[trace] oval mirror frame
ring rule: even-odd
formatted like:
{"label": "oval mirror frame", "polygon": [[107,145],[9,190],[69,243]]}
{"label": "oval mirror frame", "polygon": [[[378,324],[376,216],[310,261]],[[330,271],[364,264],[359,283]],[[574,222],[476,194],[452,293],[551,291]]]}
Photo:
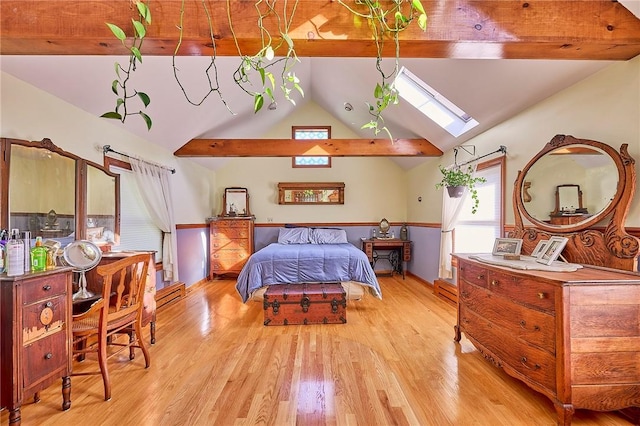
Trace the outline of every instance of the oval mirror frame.
{"label": "oval mirror frame", "polygon": [[[518,175],[513,189],[514,212],[517,221],[522,217],[526,218],[529,222],[539,229],[554,233],[569,233],[581,231],[590,227],[608,217],[616,207],[624,194],[625,176],[625,169],[621,155],[609,145],[596,141],[584,139],[578,139],[571,136],[557,135],[535,156],[531,159]],[[529,202],[531,191],[530,185],[525,185],[527,174],[538,161],[550,153],[562,149],[569,153],[574,149],[586,146],[591,147],[609,156],[617,170],[618,176],[615,193],[603,209],[593,214],[584,220],[576,223],[557,225],[542,221],[530,214],[525,205],[525,201]],[[566,183],[558,181],[558,185]]]}

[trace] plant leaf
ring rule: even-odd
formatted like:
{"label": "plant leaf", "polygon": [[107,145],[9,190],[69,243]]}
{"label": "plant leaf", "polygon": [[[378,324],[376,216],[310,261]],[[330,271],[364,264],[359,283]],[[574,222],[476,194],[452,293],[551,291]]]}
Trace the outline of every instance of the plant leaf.
{"label": "plant leaf", "polygon": [[256,94],[254,97],[254,113],[257,113],[262,107],[264,103],[264,99],[262,95],[263,94]]}
{"label": "plant leaf", "polygon": [[142,1],[137,1],[136,4],[139,14],[143,17],[145,21],[149,24],[151,23],[151,15],[150,10],[146,4]]}
{"label": "plant leaf", "polygon": [[111,31],[118,40],[123,41],[126,39],[126,35],[124,31],[121,28],[114,24],[108,23],[105,24],[110,28]]}
{"label": "plant leaf", "polygon": [[135,30],[137,34],[140,39],[144,38],[146,34],[146,29],[144,25],[139,21],[133,20],[132,18],[132,22]]}
{"label": "plant leaf", "polygon": [[117,89],[119,84],[119,80],[114,80],[112,83],[112,92],[117,95],[118,95],[118,91]]}
{"label": "plant leaf", "polygon": [[142,92],[137,92],[137,94],[143,103],[146,108],[150,103],[150,98],[146,93]]}
{"label": "plant leaf", "polygon": [[258,72],[259,72],[262,84],[264,87],[265,81],[265,72],[264,68],[258,68]]}
{"label": "plant leaf", "polygon": [[425,11],[423,6],[420,0],[412,0],[412,6],[416,9],[422,14],[425,14]]}
{"label": "plant leaf", "polygon": [[294,84],[294,88],[300,93],[302,97],[304,97],[304,93],[303,90],[300,85],[296,84]]}
{"label": "plant leaf", "polygon": [[425,14],[421,14],[418,19],[418,23],[419,27],[420,28],[424,31],[426,31],[427,23],[427,15]]}
{"label": "plant leaf", "polygon": [[140,51],[137,46],[132,46],[130,50],[131,50],[132,53],[138,61],[142,62],[142,56]]}
{"label": "plant leaf", "polygon": [[271,46],[267,46],[266,50],[264,55],[266,59],[270,61],[273,60],[274,56],[274,51],[272,47]]}
{"label": "plant leaf", "polygon": [[267,72],[266,75],[270,82],[273,89],[275,89],[275,80],[273,74],[271,72]]}
{"label": "plant leaf", "polygon": [[105,113],[100,116],[101,118],[116,119],[121,120],[122,118],[122,117],[119,113],[112,111]]}
{"label": "plant leaf", "polygon": [[150,117],[148,115],[141,111],[139,111],[140,116],[141,115],[145,122],[147,126],[148,130],[150,130],[152,126],[152,121]]}

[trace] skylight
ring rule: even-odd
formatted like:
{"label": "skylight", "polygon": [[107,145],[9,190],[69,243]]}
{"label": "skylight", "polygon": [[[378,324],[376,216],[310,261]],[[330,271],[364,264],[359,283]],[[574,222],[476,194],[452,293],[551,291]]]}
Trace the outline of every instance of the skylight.
{"label": "skylight", "polygon": [[400,96],[441,127],[455,137],[459,136],[478,125],[479,123],[438,92],[424,82],[404,67],[402,67],[395,80],[395,86]]}

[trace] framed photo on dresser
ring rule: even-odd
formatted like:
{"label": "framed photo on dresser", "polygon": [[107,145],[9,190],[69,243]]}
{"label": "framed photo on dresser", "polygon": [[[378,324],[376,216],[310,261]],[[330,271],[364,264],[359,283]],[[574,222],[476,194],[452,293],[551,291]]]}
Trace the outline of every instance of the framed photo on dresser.
{"label": "framed photo on dresser", "polygon": [[551,265],[560,255],[562,251],[568,242],[568,238],[563,237],[553,236],[548,241],[548,243],[544,249],[545,250],[541,250],[536,259],[537,262],[547,265]]}

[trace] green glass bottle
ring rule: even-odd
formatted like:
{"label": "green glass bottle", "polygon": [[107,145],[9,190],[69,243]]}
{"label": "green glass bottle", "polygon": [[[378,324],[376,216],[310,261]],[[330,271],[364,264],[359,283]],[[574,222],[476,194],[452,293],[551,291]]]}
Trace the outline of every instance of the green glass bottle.
{"label": "green glass bottle", "polygon": [[42,239],[39,235],[36,239],[35,246],[31,250],[31,270],[34,272],[43,271],[46,269],[47,259],[47,250],[42,244]]}

